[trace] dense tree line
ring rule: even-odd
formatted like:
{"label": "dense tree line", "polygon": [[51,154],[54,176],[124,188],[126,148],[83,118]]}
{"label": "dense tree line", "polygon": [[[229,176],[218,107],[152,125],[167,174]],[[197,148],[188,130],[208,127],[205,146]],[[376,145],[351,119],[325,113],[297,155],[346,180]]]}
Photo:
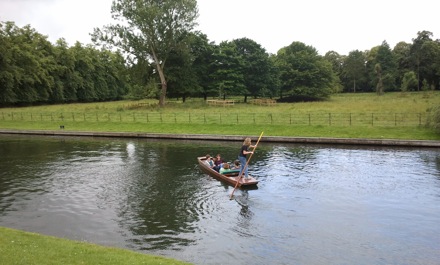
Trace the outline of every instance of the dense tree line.
{"label": "dense tree line", "polygon": [[55,45],[49,42],[46,37],[36,31],[29,26],[19,28],[12,22],[0,23],[0,105],[44,104],[53,103],[104,101],[121,99],[128,92],[127,71],[124,57],[120,54],[106,50],[98,50],[90,46],[83,46],[78,42],[73,46],[69,48],[64,39],[58,40]]}
{"label": "dense tree line", "polygon": [[216,97],[224,99],[233,96],[243,96],[244,102],[249,97],[267,97],[307,99],[323,99],[336,92],[374,92],[436,90],[440,89],[440,40],[434,40],[430,31],[420,31],[411,43],[400,42],[392,49],[386,41],[367,51],[355,50],[344,56],[330,50],[323,56],[319,55],[316,49],[301,42],[294,42],[290,45],[282,48],[275,54],[270,54],[259,44],[249,38],[242,38],[217,44],[210,41],[204,33],[193,31],[194,20],[197,16],[196,0],[158,2],[153,0],[137,2],[134,6],[130,0],[115,0],[112,7],[113,17],[121,19],[122,23],[98,29],[91,35],[95,45],[84,46],[78,42],[70,48],[62,38],[53,44],[29,26],[19,28],[12,22],[0,23],[0,105],[35,104],[116,100],[124,98],[143,98],[154,97],[160,99],[161,104],[165,104],[165,96],[185,99],[189,97]]}
{"label": "dense tree line", "polygon": [[332,63],[334,72],[338,75],[342,85],[342,92],[376,92],[380,94],[386,91],[409,91],[436,90],[440,89],[440,40],[434,40],[432,32],[426,31],[420,31],[411,43],[401,42],[397,43],[392,50],[386,41],[380,45],[366,51],[353,50],[347,56],[341,55],[334,52],[328,52],[324,57]]}

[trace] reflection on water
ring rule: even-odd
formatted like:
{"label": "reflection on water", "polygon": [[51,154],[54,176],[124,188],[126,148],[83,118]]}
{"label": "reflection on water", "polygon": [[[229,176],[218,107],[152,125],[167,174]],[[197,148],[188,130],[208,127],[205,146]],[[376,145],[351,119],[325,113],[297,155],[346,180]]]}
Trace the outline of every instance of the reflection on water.
{"label": "reflection on water", "polygon": [[235,160],[241,143],[227,142],[156,141],[150,140],[44,137],[25,137],[1,135],[0,140],[0,225],[25,230],[172,257],[199,264],[436,264],[440,258],[438,239],[440,232],[440,151],[431,149],[345,147],[269,144],[261,142],[250,166],[250,172],[260,180],[258,190],[239,190],[234,193],[234,200],[228,200],[233,188],[204,174],[198,169],[196,157],[208,153],[212,155],[219,153],[229,161]]}

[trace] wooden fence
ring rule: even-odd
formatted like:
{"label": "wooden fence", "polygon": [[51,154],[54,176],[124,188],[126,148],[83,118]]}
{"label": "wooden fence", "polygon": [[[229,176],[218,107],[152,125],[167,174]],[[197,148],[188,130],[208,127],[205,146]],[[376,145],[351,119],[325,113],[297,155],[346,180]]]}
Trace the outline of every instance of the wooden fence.
{"label": "wooden fence", "polygon": [[100,112],[66,113],[41,113],[11,112],[0,112],[0,121],[49,121],[61,123],[64,122],[122,122],[127,123],[131,122],[148,123],[167,123],[186,124],[190,123],[199,124],[219,124],[232,125],[236,124],[253,125],[266,125],[270,124],[277,125],[301,125],[344,126],[421,126],[426,124],[427,113],[272,113],[189,113],[168,113],[146,112],[136,112],[130,113],[118,112],[104,113]]}

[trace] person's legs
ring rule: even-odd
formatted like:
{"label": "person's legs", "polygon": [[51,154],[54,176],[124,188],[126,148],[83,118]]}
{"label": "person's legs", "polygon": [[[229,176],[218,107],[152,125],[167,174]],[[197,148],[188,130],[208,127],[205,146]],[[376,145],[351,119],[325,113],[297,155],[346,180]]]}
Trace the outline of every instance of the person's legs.
{"label": "person's legs", "polygon": [[240,177],[243,173],[243,169],[244,171],[245,176],[247,179],[248,173],[247,167],[245,168],[244,168],[246,164],[246,157],[241,156],[237,157],[239,158],[240,164],[240,171],[239,175]]}

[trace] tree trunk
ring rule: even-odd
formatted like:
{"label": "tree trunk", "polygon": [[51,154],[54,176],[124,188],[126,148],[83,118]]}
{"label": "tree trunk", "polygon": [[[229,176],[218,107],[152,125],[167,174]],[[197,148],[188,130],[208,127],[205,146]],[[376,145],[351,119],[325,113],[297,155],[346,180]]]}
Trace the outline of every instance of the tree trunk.
{"label": "tree trunk", "polygon": [[167,83],[163,70],[164,62],[160,63],[158,59],[154,50],[152,52],[153,56],[160,79],[161,85],[161,90],[159,100],[159,106],[161,107],[165,106],[167,87]]}

